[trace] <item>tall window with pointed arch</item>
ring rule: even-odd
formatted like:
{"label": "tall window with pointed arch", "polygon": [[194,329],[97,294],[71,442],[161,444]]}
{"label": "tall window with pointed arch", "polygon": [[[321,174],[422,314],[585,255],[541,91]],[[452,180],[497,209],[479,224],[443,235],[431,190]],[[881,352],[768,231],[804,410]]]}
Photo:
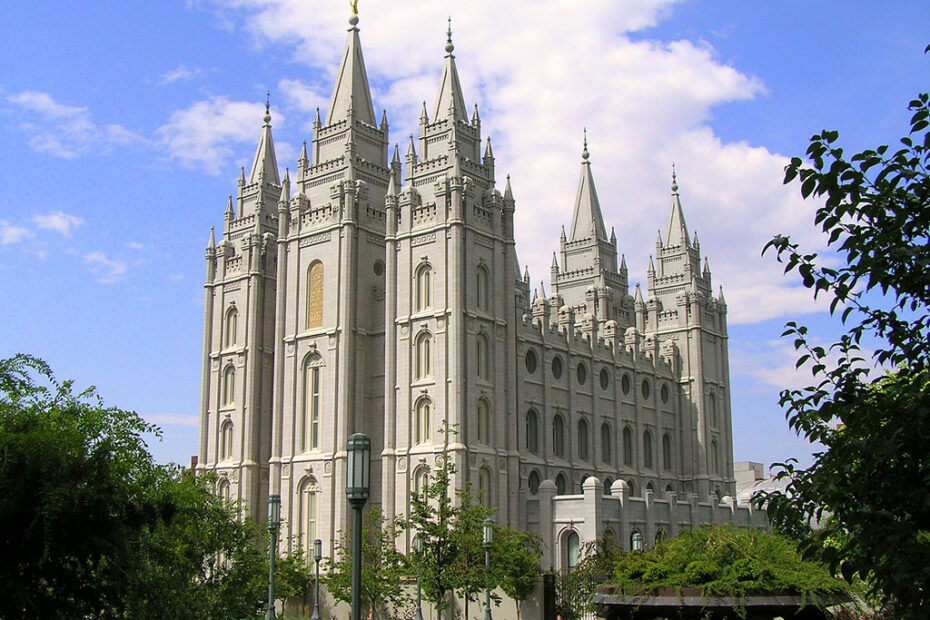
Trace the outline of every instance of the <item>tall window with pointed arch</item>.
{"label": "tall window with pointed arch", "polygon": [[478,487],[479,499],[482,505],[489,508],[491,507],[491,477],[490,473],[486,467],[482,467],[479,471],[478,480]]}
{"label": "tall window with pointed arch", "polygon": [[716,474],[720,474],[720,468],[719,453],[718,446],[716,440],[712,440],[710,446],[710,459],[709,457],[711,473]]}
{"label": "tall window with pointed arch", "polygon": [[715,427],[718,425],[717,408],[716,397],[712,391],[708,396],[708,400],[709,418],[711,425]]}
{"label": "tall window with pointed arch", "polygon": [[421,398],[417,403],[415,409],[414,432],[414,444],[423,444],[431,441],[431,401],[427,398]]}
{"label": "tall window with pointed arch", "polygon": [[232,458],[233,440],[233,425],[231,421],[227,419],[223,423],[221,427],[220,437],[219,456],[220,460],[226,460]]}
{"label": "tall window with pointed arch", "polygon": [[607,464],[612,464],[612,434],[610,424],[606,421],[601,424],[601,453],[603,462]]}
{"label": "tall window with pointed arch", "polygon": [[664,433],[662,439],[663,465],[663,471],[672,471],[672,451],[671,438],[668,433]]}
{"label": "tall window with pointed arch", "polygon": [[322,359],[317,355],[313,355],[305,361],[303,371],[303,389],[301,419],[301,450],[306,451],[319,449],[320,435],[320,418],[322,403]]}
{"label": "tall window with pointed arch", "polygon": [[476,270],[476,294],[477,308],[482,311],[489,311],[489,277],[487,269],[483,264],[479,264]]}
{"label": "tall window with pointed arch", "polygon": [[237,335],[237,321],[238,313],[235,306],[231,306],[226,312],[224,330],[224,347],[230,347],[236,345]]}
{"label": "tall window with pointed arch", "polygon": [[317,482],[312,476],[303,480],[299,488],[298,501],[298,516],[297,533],[299,544],[308,557],[312,557],[312,548],[313,542],[317,537],[318,507],[319,487]]}
{"label": "tall window with pointed arch", "polygon": [[580,418],[577,425],[578,445],[578,457],[582,460],[588,461],[589,455],[589,433],[587,421],[583,418]]}
{"label": "tall window with pointed arch", "polygon": [[533,454],[538,454],[539,450],[539,420],[538,415],[535,409],[529,409],[526,415],[526,449]]}
{"label": "tall window with pointed arch", "polygon": [[414,472],[413,481],[413,493],[419,498],[423,499],[429,483],[429,469],[425,466],[421,466]]}
{"label": "tall window with pointed arch", "polygon": [[623,430],[623,461],[625,466],[632,467],[634,462],[633,447],[633,435],[630,427],[626,426]]}
{"label": "tall window with pointed arch", "polygon": [[564,421],[561,415],[557,414],[553,419],[552,428],[552,449],[555,456],[563,457],[565,452],[564,433]]}
{"label": "tall window with pointed arch", "polygon": [[227,503],[231,501],[231,486],[229,480],[226,478],[221,478],[218,483],[217,490],[217,495],[223,500]]}
{"label": "tall window with pointed arch", "polygon": [[424,331],[417,336],[415,343],[415,378],[419,380],[431,377],[431,356],[432,342],[431,333]]}
{"label": "tall window with pointed arch", "polygon": [[653,437],[651,431],[647,429],[643,434],[643,466],[650,469],[653,467]]}
{"label": "tall window with pointed arch", "polygon": [[565,562],[565,566],[568,571],[570,571],[576,567],[580,560],[580,539],[578,533],[572,529],[565,537],[565,545],[566,549]]}
{"label": "tall window with pointed arch", "polygon": [[476,411],[477,415],[477,419],[478,441],[486,445],[490,445],[490,423],[489,406],[487,402],[484,398],[480,398],[477,403]]}
{"label": "tall window with pointed arch", "polygon": [[490,378],[489,361],[489,347],[487,335],[484,333],[479,333],[476,339],[476,344],[477,374],[479,378],[486,380]]}
{"label": "tall window with pointed arch", "polygon": [[425,310],[431,307],[432,293],[432,272],[431,267],[428,263],[424,263],[415,271],[415,292],[414,307],[416,311],[420,311]]}
{"label": "tall window with pointed arch", "polygon": [[235,367],[230,363],[225,369],[223,374],[222,393],[222,405],[229,405],[233,403],[235,398]]}
{"label": "tall window with pointed arch", "polygon": [[307,304],[307,316],[306,327],[309,329],[321,327],[323,320],[324,294],[324,271],[322,262],[318,261],[314,261],[310,266],[308,271]]}

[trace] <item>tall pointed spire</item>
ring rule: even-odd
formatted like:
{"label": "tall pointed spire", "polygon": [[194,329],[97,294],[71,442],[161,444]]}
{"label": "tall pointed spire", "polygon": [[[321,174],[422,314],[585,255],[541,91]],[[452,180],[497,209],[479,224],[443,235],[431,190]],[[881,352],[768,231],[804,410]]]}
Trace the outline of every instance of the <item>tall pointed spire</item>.
{"label": "tall pointed spire", "polygon": [[665,245],[670,246],[677,246],[682,245],[687,246],[690,244],[689,237],[678,192],[677,177],[674,162],[672,169],[671,202],[671,209],[668,222],[666,241]]}
{"label": "tall pointed spire", "polygon": [[249,184],[256,183],[261,179],[266,183],[271,183],[275,185],[280,185],[280,183],[271,130],[270,99],[270,93],[266,93],[266,103],[261,136],[257,147],[248,181]]}
{"label": "tall pointed spire", "polygon": [[326,119],[327,125],[348,119],[351,113],[355,118],[372,126],[376,126],[375,116],[357,26],[358,16],[354,14],[349,19],[350,26],[342,59],[336,77],[334,89],[331,97]]}
{"label": "tall pointed spire", "polygon": [[582,155],[582,168],[577,192],[570,236],[572,241],[594,237],[599,240],[606,240],[606,232],[591,169],[585,128],[584,145]]}
{"label": "tall pointed spire", "polygon": [[461,121],[468,122],[464,100],[462,94],[462,90],[453,55],[454,46],[452,42],[451,19],[450,16],[445,48],[446,54],[433,117],[433,123],[448,115],[455,121]]}

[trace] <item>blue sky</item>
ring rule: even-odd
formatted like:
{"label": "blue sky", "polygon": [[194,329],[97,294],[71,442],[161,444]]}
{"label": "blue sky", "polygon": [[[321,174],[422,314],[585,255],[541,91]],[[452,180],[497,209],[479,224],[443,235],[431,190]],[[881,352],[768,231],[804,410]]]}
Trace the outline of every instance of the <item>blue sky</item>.
{"label": "blue sky", "polygon": [[[656,230],[666,225],[670,163],[676,161],[688,228],[698,231],[717,284],[722,284],[729,304],[735,457],[771,463],[794,455],[807,461],[810,449],[789,432],[777,404],[778,386],[804,383],[794,370],[790,343],[777,340],[784,321],[799,317],[828,337],[836,331],[819,307],[758,252],[770,235],[784,231],[817,246],[809,219],[814,207],[780,184],[785,158],[803,153],[810,135],[824,128],[837,128],[849,152],[895,140],[907,130],[906,103],[929,83],[930,59],[923,54],[930,8],[926,2],[593,1],[580,8],[568,1],[391,3],[360,0],[361,35],[376,108],[387,108],[393,140],[401,143],[415,128],[421,102],[435,98],[448,15],[452,16],[457,59],[468,105],[479,103],[484,132],[493,139],[499,177],[511,172],[517,204],[518,251],[535,284],[545,279],[561,225],[570,223],[583,126],[588,126],[592,166],[607,225],[615,227],[634,281],[643,281]],[[152,446],[159,460],[185,462],[195,453],[201,354],[203,251],[211,225],[220,225],[227,194],[234,192],[239,165],[248,165],[258,137],[266,89],[270,91],[279,165],[293,167],[300,141],[309,139],[314,106],[325,107],[345,33],[348,2],[292,0],[201,1],[150,3],[12,3],[0,25],[0,161],[7,198],[0,210],[0,291],[6,313],[0,331],[0,357],[26,351],[48,360],[59,376],[97,387],[107,403],[135,410],[163,427],[165,440]]]}

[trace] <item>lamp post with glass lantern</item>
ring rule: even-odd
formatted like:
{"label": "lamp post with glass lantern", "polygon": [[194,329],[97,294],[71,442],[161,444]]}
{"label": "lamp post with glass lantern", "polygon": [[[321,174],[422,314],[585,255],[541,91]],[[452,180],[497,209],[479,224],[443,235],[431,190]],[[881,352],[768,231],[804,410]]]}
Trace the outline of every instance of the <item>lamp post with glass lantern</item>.
{"label": "lamp post with glass lantern", "polygon": [[[415,620],[423,620],[421,598],[421,583],[419,569],[416,576],[416,585],[417,591]],[[420,536],[416,536],[413,541],[415,553],[419,556],[422,552],[423,543]]]}
{"label": "lamp post with glass lantern", "polygon": [[490,601],[490,590],[487,581],[490,577],[490,551],[493,535],[493,521],[489,518],[484,521],[483,532],[483,544],[485,555],[486,575],[485,573],[486,587],[485,620],[492,620],[491,606]]}
{"label": "lamp post with glass lantern", "polygon": [[313,543],[314,559],[316,567],[315,570],[315,585],[314,610],[310,620],[321,620],[319,595],[320,593],[319,585],[320,583],[320,564],[322,557],[322,543],[321,539],[315,539]]}
{"label": "lamp post with glass lantern", "polygon": [[369,496],[370,490],[370,464],[371,442],[367,435],[360,433],[355,433],[348,438],[347,445],[347,463],[346,496],[353,510],[353,530],[352,535],[353,543],[351,594],[351,620],[361,620],[361,568],[362,510]]}
{"label": "lamp post with glass lantern", "polygon": [[274,605],[275,597],[275,587],[274,576],[278,530],[280,523],[280,516],[281,500],[280,495],[274,494],[268,495],[268,518],[267,525],[270,536],[269,559],[269,576],[268,597],[266,613],[266,620],[275,620],[275,609]]}

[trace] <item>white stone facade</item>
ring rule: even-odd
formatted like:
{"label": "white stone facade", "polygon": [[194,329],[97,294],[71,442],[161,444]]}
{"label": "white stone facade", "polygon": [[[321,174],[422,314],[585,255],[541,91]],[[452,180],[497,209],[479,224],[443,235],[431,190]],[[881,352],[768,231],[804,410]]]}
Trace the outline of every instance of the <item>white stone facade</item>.
{"label": "white stone facade", "polygon": [[650,262],[647,292],[629,290],[626,262],[603,221],[586,144],[582,155],[580,183],[569,230],[554,254],[548,295],[543,284],[531,294],[529,275],[519,271],[512,217],[517,206],[509,180],[498,190],[490,140],[483,141],[477,107],[468,116],[449,40],[439,92],[432,110],[423,109],[418,138],[410,140],[403,163],[396,146],[390,158],[387,117],[376,120],[354,17],[325,121],[318,114],[293,176],[279,177],[267,110],[251,171],[241,173],[236,196],[228,202],[220,243],[211,235],[206,255],[203,385],[198,469],[218,472],[220,493],[242,500],[247,511],[261,520],[269,492],[281,494],[285,547],[323,538],[328,553],[349,519],[345,495],[345,444],[350,433],[365,432],[373,443],[371,501],[389,514],[406,515],[411,497],[440,453],[450,454],[457,468],[457,485],[480,489],[502,523],[533,530],[543,536],[548,560],[556,564],[565,522],[588,538],[609,531],[622,539],[641,521],[644,537],[690,524],[722,519],[752,522],[726,498],[735,496],[727,350],[726,305],[721,293],[715,297],[697,237],[689,237],[674,179],[667,230]]}

